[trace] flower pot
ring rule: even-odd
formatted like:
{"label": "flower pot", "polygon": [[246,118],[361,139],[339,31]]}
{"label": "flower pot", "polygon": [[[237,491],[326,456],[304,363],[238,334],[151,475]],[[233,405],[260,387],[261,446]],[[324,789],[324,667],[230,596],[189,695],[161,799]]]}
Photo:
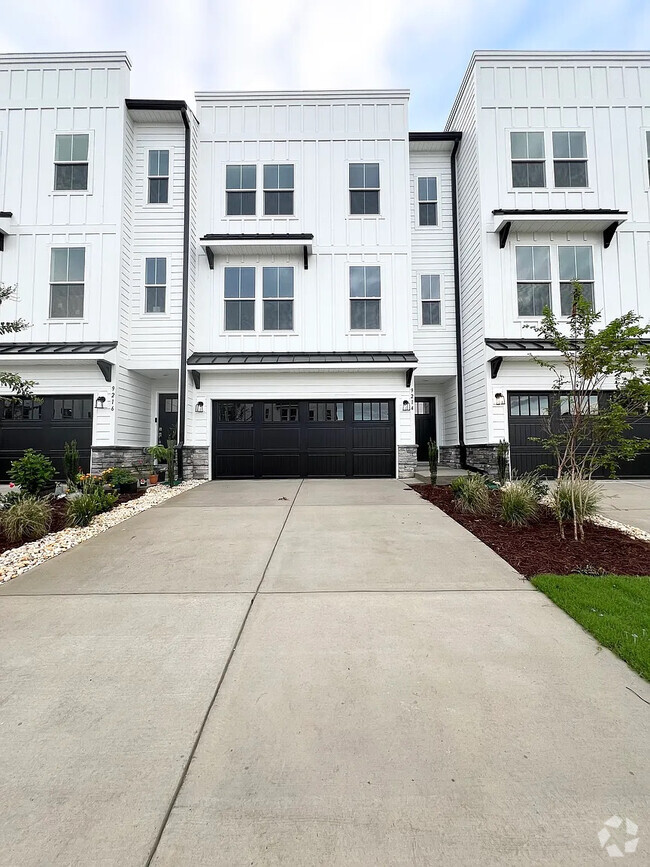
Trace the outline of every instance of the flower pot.
{"label": "flower pot", "polygon": [[158,483],[158,475],[156,474],[153,474],[149,475],[149,483],[150,485],[154,485]]}

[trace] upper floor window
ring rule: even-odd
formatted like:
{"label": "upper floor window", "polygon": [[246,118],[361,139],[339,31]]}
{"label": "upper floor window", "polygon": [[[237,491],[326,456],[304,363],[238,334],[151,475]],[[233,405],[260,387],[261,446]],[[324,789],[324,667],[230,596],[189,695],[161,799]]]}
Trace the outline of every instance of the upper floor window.
{"label": "upper floor window", "polygon": [[152,204],[164,204],[168,203],[169,188],[169,150],[149,150],[148,155],[148,201]]}
{"label": "upper floor window", "polygon": [[572,312],[574,295],[574,288],[573,281],[579,282],[582,288],[583,298],[594,307],[594,275],[592,246],[567,246],[558,248],[561,316],[570,316]]}
{"label": "upper floor window", "polygon": [[225,315],[225,330],[244,331],[251,331],[255,329],[255,267],[226,267],[224,277]]}
{"label": "upper floor window", "polygon": [[418,216],[420,226],[438,226],[438,182],[436,177],[420,177],[418,180],[418,207],[419,211]]}
{"label": "upper floor window", "polygon": [[294,167],[291,163],[281,165],[265,165],[263,170],[264,192],[264,215],[294,215]]}
{"label": "upper floor window", "polygon": [[145,258],[145,311],[148,313],[164,313],[166,304],[166,268],[167,262],[165,258]]}
{"label": "upper floor window", "polygon": [[379,163],[350,163],[349,168],[350,214],[367,215],[379,214]]}
{"label": "upper floor window", "polygon": [[511,132],[512,186],[516,188],[533,188],[546,186],[545,167],[545,148],[543,132]]}
{"label": "upper floor window", "polygon": [[420,275],[420,289],[422,320],[422,325],[441,325],[441,306],[440,275]]}
{"label": "upper floor window", "polygon": [[648,176],[648,181],[650,184],[650,131],[646,131],[647,156]]}
{"label": "upper floor window", "polygon": [[545,246],[517,246],[516,251],[516,261],[518,312],[518,316],[542,316],[544,307],[551,307],[551,287],[550,248]]}
{"label": "upper floor window", "polygon": [[57,134],[55,138],[55,177],[54,190],[59,191],[86,191],[88,187],[88,165],[89,135],[85,133],[76,133],[74,134]]}
{"label": "upper floor window", "polygon": [[263,330],[293,330],[294,271],[293,267],[263,267]]}
{"label": "upper floor window", "polygon": [[255,202],[256,196],[256,165],[227,165],[226,170],[226,214],[232,216],[255,215],[256,206]]}
{"label": "upper floor window", "polygon": [[381,300],[380,266],[350,266],[350,290],[351,330],[378,330],[381,326],[381,316],[380,312]]}
{"label": "upper floor window", "polygon": [[50,280],[50,318],[83,318],[84,306],[85,249],[81,247],[52,248],[51,253]]}
{"label": "upper floor window", "polygon": [[555,187],[565,188],[576,187],[588,187],[586,136],[585,131],[571,132],[559,131],[552,134],[553,144],[554,175]]}

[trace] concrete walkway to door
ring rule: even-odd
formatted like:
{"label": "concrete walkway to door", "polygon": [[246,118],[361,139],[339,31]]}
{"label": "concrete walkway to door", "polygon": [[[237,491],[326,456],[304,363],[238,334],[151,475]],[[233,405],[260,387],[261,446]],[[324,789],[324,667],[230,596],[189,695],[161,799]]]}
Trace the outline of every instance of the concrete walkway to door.
{"label": "concrete walkway to door", "polygon": [[371,865],[608,863],[596,835],[610,815],[627,816],[639,825],[639,854],[650,846],[650,711],[650,687],[466,531],[398,481],[306,481],[211,482],[134,518],[5,585],[0,591],[0,865],[136,865]]}

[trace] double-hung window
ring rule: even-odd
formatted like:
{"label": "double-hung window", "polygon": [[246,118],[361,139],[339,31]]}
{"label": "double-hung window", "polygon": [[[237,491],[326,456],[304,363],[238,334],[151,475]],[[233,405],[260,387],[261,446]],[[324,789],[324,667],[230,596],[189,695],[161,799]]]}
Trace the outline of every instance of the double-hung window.
{"label": "double-hung window", "polygon": [[379,330],[381,326],[381,282],[379,266],[350,266],[350,292],[351,330]]}
{"label": "double-hung window", "polygon": [[349,168],[350,214],[355,215],[379,215],[379,196],[380,188],[378,163],[350,163]]}
{"label": "double-hung window", "polygon": [[65,247],[63,248],[52,248],[51,253],[50,278],[50,318],[83,318],[84,305],[85,247]]}
{"label": "double-hung window", "polygon": [[438,182],[436,177],[421,177],[417,179],[418,185],[418,218],[420,226],[438,226]]}
{"label": "double-hung window", "polygon": [[574,282],[578,282],[582,289],[582,297],[594,307],[594,275],[592,246],[563,246],[558,248],[560,289],[561,316],[571,316],[574,300]]}
{"label": "double-hung window", "polygon": [[542,316],[545,307],[551,307],[551,285],[550,248],[546,246],[517,246],[516,253],[518,316]]}
{"label": "double-hung window", "polygon": [[169,190],[169,150],[149,150],[148,155],[148,202],[151,204],[164,204],[168,203]]}
{"label": "double-hung window", "polygon": [[554,173],[555,188],[588,187],[586,136],[584,131],[571,132],[565,131],[558,131],[552,133],[553,145]]}
{"label": "double-hung window", "polygon": [[290,164],[282,164],[280,165],[265,165],[263,170],[264,192],[264,215],[294,215],[294,166]]}
{"label": "double-hung window", "polygon": [[514,132],[510,132],[511,146],[512,184],[513,188],[542,188],[546,186],[545,167],[545,149],[543,132]]}
{"label": "double-hung window", "polygon": [[230,216],[255,215],[256,207],[256,165],[227,165],[226,170],[226,213]]}
{"label": "double-hung window", "polygon": [[167,263],[165,258],[145,258],[145,311],[148,313],[164,313],[166,304],[166,267]]}
{"label": "double-hung window", "polygon": [[225,311],[225,330],[242,331],[253,331],[255,327],[255,267],[226,267],[224,281]]}
{"label": "double-hung window", "polygon": [[263,330],[276,330],[289,331],[293,329],[294,270],[292,267],[263,267]]}
{"label": "double-hung window", "polygon": [[85,133],[75,133],[73,134],[57,134],[55,138],[55,174],[54,187],[55,191],[86,191],[88,187],[88,169],[89,135]]}
{"label": "double-hung window", "polygon": [[441,298],[440,275],[420,275],[421,318],[423,326],[430,325],[441,325]]}

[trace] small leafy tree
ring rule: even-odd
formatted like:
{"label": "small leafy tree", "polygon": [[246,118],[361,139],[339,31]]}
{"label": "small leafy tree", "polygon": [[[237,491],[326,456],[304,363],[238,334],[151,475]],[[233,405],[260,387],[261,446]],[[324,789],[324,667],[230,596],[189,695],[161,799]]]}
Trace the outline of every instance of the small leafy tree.
{"label": "small leafy tree", "polygon": [[[581,285],[574,281],[572,310],[566,326],[560,323],[549,308],[545,308],[541,323],[533,328],[539,337],[550,342],[560,357],[553,360],[534,358],[538,364],[552,372],[554,397],[547,418],[545,436],[537,439],[554,458],[558,479],[567,477],[572,481],[591,480],[594,474],[601,471],[613,477],[620,462],[632,460],[642,451],[650,447],[650,441],[632,434],[632,424],[648,415],[650,404],[650,327],[642,325],[640,316],[630,311],[600,328],[601,316],[584,297]],[[576,503],[572,510],[575,540],[584,537],[582,511]],[[560,520],[561,535],[564,539],[562,524]]]}
{"label": "small leafy tree", "polygon": [[[25,380],[14,373],[0,370],[0,387],[7,388],[14,394],[14,400],[20,397],[28,397],[32,396],[32,389],[35,384],[35,381]],[[29,327],[29,323],[21,319],[10,321],[0,321],[0,335],[18,333]],[[0,283],[0,306],[4,302],[9,300],[15,296],[15,286],[10,286]]]}
{"label": "small leafy tree", "polygon": [[24,451],[23,457],[11,463],[8,475],[15,484],[20,485],[22,494],[39,496],[55,476],[55,468],[50,459],[41,453],[29,448]]}

